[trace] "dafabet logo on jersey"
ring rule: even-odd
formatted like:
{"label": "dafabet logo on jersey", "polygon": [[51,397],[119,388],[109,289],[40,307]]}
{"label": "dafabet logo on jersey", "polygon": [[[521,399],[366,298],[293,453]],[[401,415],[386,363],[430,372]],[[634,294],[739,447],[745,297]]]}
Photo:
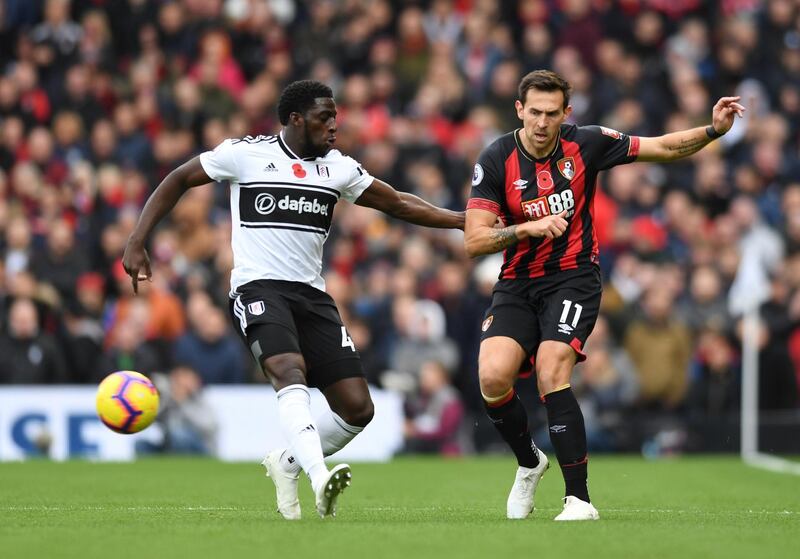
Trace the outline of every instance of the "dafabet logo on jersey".
{"label": "dafabet logo on jersey", "polygon": [[321,204],[318,199],[309,200],[302,196],[298,199],[293,199],[287,194],[277,202],[274,196],[268,193],[259,193],[255,200],[255,211],[262,215],[269,215],[277,208],[294,212],[301,214],[316,214],[324,216],[328,216],[329,207],[329,203]]}
{"label": "dafabet logo on jersey", "polygon": [[312,200],[308,200],[302,196],[298,199],[292,199],[288,194],[278,202],[278,207],[283,210],[293,211],[299,214],[309,213],[327,216],[329,205],[327,204],[322,204],[315,198]]}
{"label": "dafabet logo on jersey", "polygon": [[281,228],[326,234],[330,226],[334,208],[337,201],[337,190],[320,187],[306,188],[290,185],[291,186],[242,187],[239,192],[239,217],[242,228]]}

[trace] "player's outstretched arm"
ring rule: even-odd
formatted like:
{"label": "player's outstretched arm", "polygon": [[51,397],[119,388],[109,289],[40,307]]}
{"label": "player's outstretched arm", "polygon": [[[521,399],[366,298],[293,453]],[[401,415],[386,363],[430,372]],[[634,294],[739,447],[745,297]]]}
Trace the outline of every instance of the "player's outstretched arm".
{"label": "player's outstretched arm", "polygon": [[158,223],[175,205],[184,192],[190,188],[212,182],[201,165],[199,157],[195,157],[169,173],[158,186],[146,202],[137,224],[129,238],[124,252],[122,261],[125,271],[131,276],[134,293],[138,293],[138,280],[149,280],[151,276],[149,257],[145,248],[146,241],[152,231]]}
{"label": "player's outstretched arm", "polygon": [[375,179],[371,185],[362,193],[355,203],[359,205],[376,209],[396,218],[413,224],[437,228],[464,229],[465,212],[457,212],[437,207],[412,194],[397,191],[385,182]]}
{"label": "player's outstretched arm", "polygon": [[466,217],[464,242],[467,254],[473,258],[481,255],[499,252],[527,237],[544,237],[548,239],[552,239],[562,236],[568,225],[566,218],[566,211],[540,219],[506,227],[496,227],[497,217],[492,211],[472,208],[467,210]]}
{"label": "player's outstretched arm", "polygon": [[667,162],[683,158],[696,153],[715,139],[723,135],[732,127],[735,116],[742,117],[746,108],[739,103],[740,97],[721,97],[712,110],[712,125],[705,127],[700,127],[667,134],[657,137],[644,137],[640,138],[638,161]]}

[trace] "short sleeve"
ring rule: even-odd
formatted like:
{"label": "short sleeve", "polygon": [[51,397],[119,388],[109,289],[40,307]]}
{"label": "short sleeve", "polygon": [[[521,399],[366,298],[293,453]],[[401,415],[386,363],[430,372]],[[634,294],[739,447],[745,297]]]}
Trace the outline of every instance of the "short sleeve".
{"label": "short sleeve", "polygon": [[222,142],[213,150],[201,153],[199,157],[201,165],[208,176],[215,181],[229,180],[234,181],[238,179],[238,169],[236,164],[234,144],[231,139],[227,139]]}
{"label": "short sleeve", "polygon": [[352,166],[349,180],[342,190],[342,199],[351,202],[355,202],[361,195],[372,183],[374,179],[358,162],[348,157],[349,162]]}
{"label": "short sleeve", "polygon": [[505,193],[503,171],[497,154],[496,143],[484,149],[479,156],[478,161],[473,168],[471,196],[467,204],[467,209],[480,209],[489,211],[499,216],[503,215],[503,205],[505,201]]}
{"label": "short sleeve", "polygon": [[613,129],[601,126],[586,126],[579,129],[588,136],[586,141],[593,146],[592,150],[596,158],[596,166],[598,170],[608,169],[617,165],[630,163],[636,160],[639,152],[639,137],[626,135]]}

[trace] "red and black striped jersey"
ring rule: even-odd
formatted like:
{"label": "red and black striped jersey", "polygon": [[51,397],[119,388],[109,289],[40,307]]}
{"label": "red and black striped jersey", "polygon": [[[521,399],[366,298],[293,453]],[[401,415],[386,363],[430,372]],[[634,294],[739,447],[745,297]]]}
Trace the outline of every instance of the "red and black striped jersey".
{"label": "red and black striped jersey", "polygon": [[506,249],[500,279],[533,278],[558,271],[596,265],[598,260],[598,243],[593,224],[593,200],[599,171],[634,161],[639,152],[639,138],[598,126],[579,126],[563,124],[554,150],[549,157],[536,159],[522,146],[519,129],[501,137],[483,150],[474,169],[471,196],[466,208],[488,210],[503,218],[506,225],[517,224],[566,211],[568,226],[564,234],[557,239],[527,238]]}

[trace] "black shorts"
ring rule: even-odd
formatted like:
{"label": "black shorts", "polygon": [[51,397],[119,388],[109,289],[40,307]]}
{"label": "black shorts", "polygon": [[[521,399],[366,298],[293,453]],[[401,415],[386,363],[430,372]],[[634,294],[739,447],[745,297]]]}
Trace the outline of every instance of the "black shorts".
{"label": "black shorts", "polygon": [[277,280],[257,280],[237,288],[238,298],[230,300],[230,311],[234,326],[260,365],[264,359],[282,353],[301,353],[305,361],[308,385],[322,389],[344,378],[364,376],[359,354],[344,326],[334,301],[327,293],[303,283]]}
{"label": "black shorts", "polygon": [[529,356],[520,371],[520,376],[527,376],[532,372],[536,352],[541,341],[548,340],[561,341],[571,346],[577,354],[577,362],[583,361],[586,357],[582,349],[595,324],[599,312],[602,289],[599,269],[593,268],[568,270],[533,279],[515,279],[499,280],[494,288],[491,307],[485,313],[482,328],[481,340],[497,336],[507,336],[518,342]]}

